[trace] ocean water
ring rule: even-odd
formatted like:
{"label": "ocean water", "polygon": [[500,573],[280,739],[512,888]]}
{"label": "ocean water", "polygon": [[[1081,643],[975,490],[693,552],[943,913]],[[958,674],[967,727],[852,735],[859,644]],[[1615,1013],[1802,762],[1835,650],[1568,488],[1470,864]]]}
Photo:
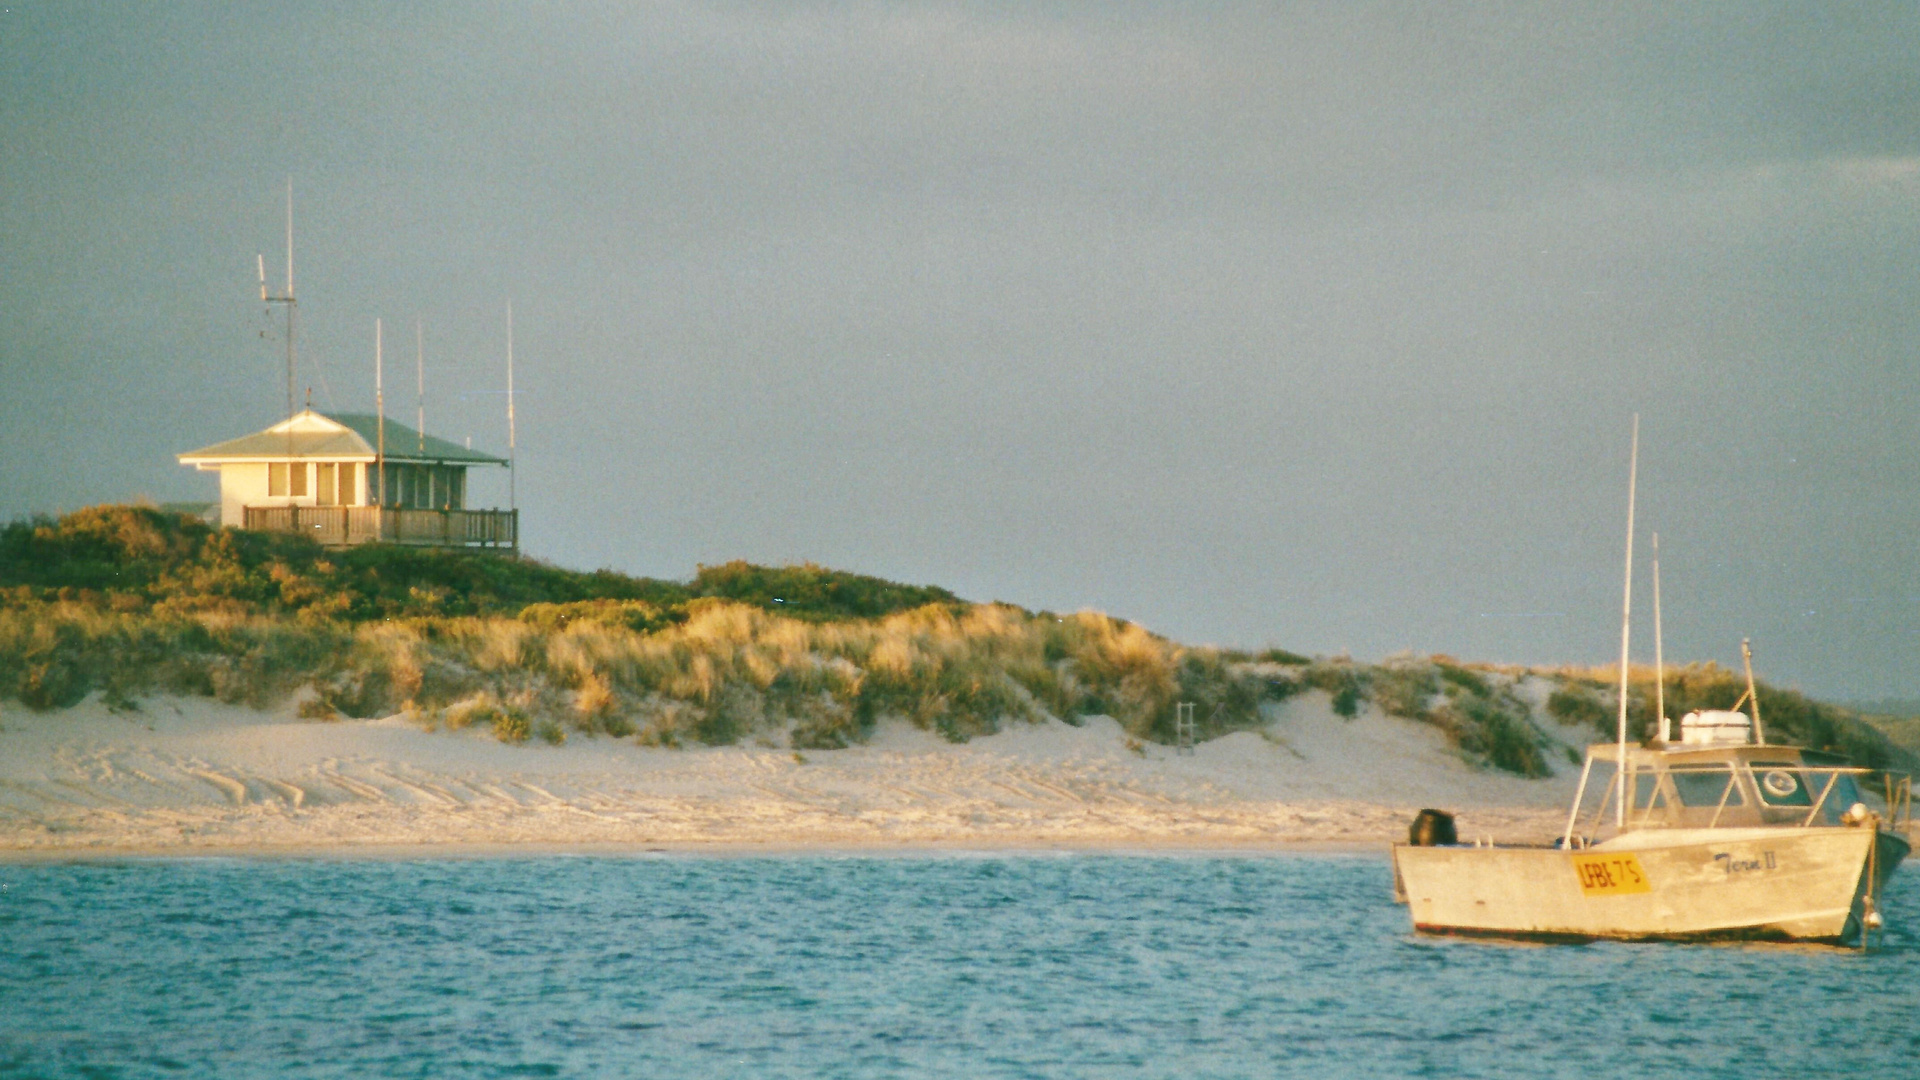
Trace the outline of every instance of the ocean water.
{"label": "ocean water", "polygon": [[1885,902],[1891,926],[1870,954],[1780,946],[1522,945],[1416,937],[1390,896],[1384,857],[981,856],[950,857],[563,857],[389,861],[198,859],[0,866],[0,1075],[44,1077],[1113,1077],[1784,1077],[1920,1075],[1920,875],[1904,867]]}

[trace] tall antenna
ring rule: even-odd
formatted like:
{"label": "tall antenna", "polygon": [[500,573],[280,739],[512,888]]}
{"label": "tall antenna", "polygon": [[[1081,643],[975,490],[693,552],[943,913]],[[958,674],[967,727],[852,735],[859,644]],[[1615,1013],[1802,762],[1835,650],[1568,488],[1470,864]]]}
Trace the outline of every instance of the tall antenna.
{"label": "tall antenna", "polygon": [[1626,548],[1625,575],[1621,642],[1620,679],[1618,710],[1618,753],[1616,775],[1620,795],[1616,801],[1616,828],[1624,829],[1626,817],[1626,802],[1630,794],[1627,783],[1627,726],[1631,589],[1631,575],[1637,469],[1638,413],[1633,415]]}
{"label": "tall antenna", "polygon": [[509,456],[510,510],[517,510],[516,474],[517,470],[514,399],[513,331],[511,302],[509,299],[506,306],[507,332],[507,419],[509,430]]}
{"label": "tall antenna", "polygon": [[418,437],[418,453],[424,458],[424,362],[423,325],[420,319],[416,319],[417,359],[417,400],[416,429]]}
{"label": "tall antenna", "polygon": [[1653,595],[1655,630],[1656,668],[1656,712],[1660,741],[1664,743],[1670,740],[1670,723],[1664,711],[1664,685],[1663,634],[1661,620],[1661,606],[1658,532],[1652,533],[1653,564]]}
{"label": "tall antenna", "polygon": [[376,317],[376,424],[377,432],[376,463],[379,505],[383,508],[387,505],[386,476],[384,465],[385,442],[384,437],[383,357],[382,342],[382,320]]}
{"label": "tall antenna", "polygon": [[286,406],[288,418],[294,415],[294,393],[296,349],[295,340],[295,318],[296,302],[294,292],[293,263],[293,205],[291,176],[287,182],[287,272],[285,293],[279,296],[269,295],[264,272],[264,255],[257,256],[260,297],[263,303],[285,305],[287,318]]}

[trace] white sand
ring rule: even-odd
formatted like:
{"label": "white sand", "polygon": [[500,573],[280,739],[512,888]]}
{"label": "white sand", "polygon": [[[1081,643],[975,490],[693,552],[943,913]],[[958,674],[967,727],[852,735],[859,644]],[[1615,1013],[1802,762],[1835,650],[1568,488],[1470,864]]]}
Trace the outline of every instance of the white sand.
{"label": "white sand", "polygon": [[1317,692],[1279,706],[1267,733],[1239,733],[1202,744],[1190,757],[1151,744],[1135,752],[1116,722],[1023,726],[959,746],[901,724],[884,727],[868,747],[806,752],[745,747],[665,750],[574,734],[566,747],[502,745],[484,731],[426,732],[403,720],[316,722],[194,699],[152,698],[138,712],[114,714],[96,700],[52,714],[0,706],[0,858],[102,852],[537,849],[577,845],[638,849],[1136,848],[1257,849],[1306,845],[1379,846],[1401,836],[1419,806],[1456,810],[1463,838],[1542,839],[1558,832],[1575,771],[1559,761],[1560,776],[1533,782],[1467,765],[1431,727],[1372,713],[1343,721]]}

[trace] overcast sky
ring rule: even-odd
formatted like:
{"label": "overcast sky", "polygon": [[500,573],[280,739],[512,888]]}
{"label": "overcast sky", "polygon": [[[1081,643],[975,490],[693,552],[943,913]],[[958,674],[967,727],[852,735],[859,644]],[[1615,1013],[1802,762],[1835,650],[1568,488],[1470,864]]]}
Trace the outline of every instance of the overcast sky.
{"label": "overcast sky", "polygon": [[[121,499],[213,499],[214,478],[175,465],[175,453],[262,428],[284,413],[283,341],[255,295],[256,254],[283,285],[285,183],[294,183],[302,386],[322,409],[371,410],[374,319],[387,321],[390,414],[411,422],[415,319],[424,326],[429,430],[504,452],[505,305],[515,307],[521,510],[527,552],[562,565],[685,578],[698,563],[811,561],[1037,608],[1107,610],[1183,640],[1378,658],[1405,648],[1482,660],[1605,663],[1616,654],[1630,416],[1642,415],[1637,655],[1652,659],[1647,534],[1661,532],[1667,656],[1737,663],[1739,638],[1753,637],[1761,675],[1829,697],[1920,695],[1920,5],[1728,5],[1145,4],[98,5],[7,1],[0,26],[0,518]],[[474,480],[474,503],[505,503],[504,473]]]}

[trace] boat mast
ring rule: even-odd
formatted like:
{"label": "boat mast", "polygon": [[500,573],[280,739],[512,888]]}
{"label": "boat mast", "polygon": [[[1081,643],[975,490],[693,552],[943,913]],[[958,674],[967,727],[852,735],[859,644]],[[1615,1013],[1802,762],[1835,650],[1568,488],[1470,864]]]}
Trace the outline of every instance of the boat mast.
{"label": "boat mast", "polygon": [[1661,619],[1661,605],[1658,532],[1652,533],[1653,564],[1653,596],[1655,631],[1656,669],[1656,715],[1659,728],[1659,739],[1663,744],[1670,740],[1670,723],[1664,711],[1664,686],[1663,635]]}
{"label": "boat mast", "polygon": [[1627,728],[1631,591],[1631,576],[1637,468],[1638,413],[1633,416],[1627,520],[1625,574],[1621,639],[1620,678],[1617,723],[1618,755],[1616,765],[1618,796],[1616,800],[1616,827],[1623,830],[1626,819],[1626,803],[1629,793],[1627,782]]}

